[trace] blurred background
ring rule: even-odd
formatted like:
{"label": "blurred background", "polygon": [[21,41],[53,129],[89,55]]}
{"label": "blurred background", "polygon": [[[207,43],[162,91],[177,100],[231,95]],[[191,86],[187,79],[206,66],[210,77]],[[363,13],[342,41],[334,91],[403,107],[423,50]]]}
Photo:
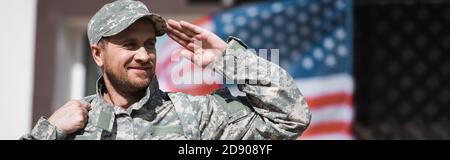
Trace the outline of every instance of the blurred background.
{"label": "blurred background", "polygon": [[[214,32],[225,39],[229,36],[239,37],[252,49],[279,49],[279,65],[291,73],[312,109],[313,118],[310,126],[299,139],[337,139],[341,140],[364,139],[450,139],[450,30],[450,0],[281,0],[144,0],[151,12],[155,12],[167,19],[183,20],[191,22]],[[0,74],[0,139],[16,139],[29,132],[41,115],[47,117],[67,101],[74,98],[78,99],[95,93],[95,82],[100,73],[92,60],[86,34],[86,25],[95,12],[111,0],[17,0],[3,2],[0,8],[0,49]],[[207,94],[220,87],[229,87],[235,95],[240,94],[235,86],[218,84],[174,85],[170,76],[172,72],[182,72],[175,67],[178,63],[191,68],[191,63],[187,61],[171,62],[170,56],[174,50],[180,47],[166,36],[158,37],[157,48],[158,53],[157,74],[161,89],[167,91],[178,91],[198,95]],[[207,75],[210,70],[200,72],[182,73],[185,77]],[[267,54],[270,58],[275,51],[271,50]],[[218,77],[206,77],[213,79]]]}

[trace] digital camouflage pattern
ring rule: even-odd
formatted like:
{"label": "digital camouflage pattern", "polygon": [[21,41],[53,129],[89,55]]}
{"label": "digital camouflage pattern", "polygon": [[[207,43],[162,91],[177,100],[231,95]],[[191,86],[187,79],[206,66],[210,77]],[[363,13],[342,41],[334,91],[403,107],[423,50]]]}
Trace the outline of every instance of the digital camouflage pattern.
{"label": "digital camouflage pattern", "polygon": [[160,36],[165,34],[167,30],[165,21],[162,17],[157,14],[149,12],[149,11],[145,4],[139,1],[127,0],[118,0],[111,3],[105,5],[93,16],[88,24],[87,31],[88,37],[90,44],[97,44],[101,38],[115,35],[119,33],[127,28],[136,21],[141,18],[147,18],[153,23],[155,28],[156,36]]}

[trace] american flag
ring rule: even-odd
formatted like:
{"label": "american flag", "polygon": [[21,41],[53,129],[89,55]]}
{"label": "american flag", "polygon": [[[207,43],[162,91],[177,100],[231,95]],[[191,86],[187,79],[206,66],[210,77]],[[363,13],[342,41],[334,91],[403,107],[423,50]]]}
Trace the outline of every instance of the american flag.
{"label": "american flag", "polygon": [[[279,58],[280,66],[288,71],[294,78],[312,110],[312,120],[309,127],[299,139],[353,139],[351,132],[351,125],[353,118],[353,111],[352,102],[354,82],[352,75],[352,0],[286,0],[282,1],[270,1],[255,3],[229,9],[215,15],[206,17],[195,22],[196,24],[213,31],[225,40],[229,36],[234,36],[240,38],[252,49],[279,49]],[[162,58],[159,53],[157,74],[162,90],[175,91],[197,94],[206,94],[215,89],[223,86],[219,84],[209,85],[193,85],[177,86],[173,85],[167,75],[173,65],[168,60],[170,54],[166,54]],[[160,53],[171,53],[175,49],[179,46],[164,36],[158,48]],[[182,61],[186,67],[192,67],[190,62]],[[209,70],[205,72],[213,72]]]}

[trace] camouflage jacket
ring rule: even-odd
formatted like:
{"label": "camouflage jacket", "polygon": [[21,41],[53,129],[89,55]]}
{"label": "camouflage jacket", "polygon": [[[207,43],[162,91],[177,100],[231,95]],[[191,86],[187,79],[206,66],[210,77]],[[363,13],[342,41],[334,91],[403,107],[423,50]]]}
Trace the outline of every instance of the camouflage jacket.
{"label": "camouflage jacket", "polygon": [[113,106],[104,100],[102,96],[103,82],[101,78],[97,83],[97,94],[83,98],[83,100],[91,103],[92,109],[89,113],[89,118],[85,128],[70,135],[64,135],[54,126],[42,117],[29,134],[25,135],[20,139],[42,139],[46,140],[69,139],[115,139],[119,140],[144,139],[230,139],[295,139],[308,127],[311,117],[310,110],[304,98],[290,75],[280,67],[246,50],[246,45],[236,39],[229,42],[229,47],[223,56],[212,64],[213,69],[227,78],[243,83],[238,85],[239,90],[244,92],[246,96],[233,97],[227,88],[220,89],[207,96],[194,96],[182,93],[167,93],[159,90],[157,79],[153,78],[145,96],[126,110],[117,106]]}

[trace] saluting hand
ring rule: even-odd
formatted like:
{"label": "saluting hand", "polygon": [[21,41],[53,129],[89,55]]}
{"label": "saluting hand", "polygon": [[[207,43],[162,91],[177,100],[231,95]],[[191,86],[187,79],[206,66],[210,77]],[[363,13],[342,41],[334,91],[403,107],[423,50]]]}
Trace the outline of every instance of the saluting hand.
{"label": "saluting hand", "polygon": [[195,64],[202,67],[206,67],[215,60],[217,56],[221,55],[227,47],[227,43],[213,33],[200,27],[187,22],[181,21],[180,22],[170,19],[169,19],[167,24],[168,32],[169,37],[184,47],[176,51],[184,57],[190,60]]}

